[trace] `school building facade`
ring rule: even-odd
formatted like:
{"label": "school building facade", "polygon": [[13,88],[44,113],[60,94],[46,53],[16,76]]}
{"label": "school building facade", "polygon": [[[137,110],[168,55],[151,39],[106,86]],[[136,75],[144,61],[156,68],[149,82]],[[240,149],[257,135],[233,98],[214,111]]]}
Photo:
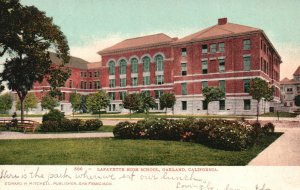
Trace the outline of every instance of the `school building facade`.
{"label": "school building facade", "polygon": [[[70,109],[69,97],[70,93],[75,92],[85,95],[96,92],[100,89],[105,90],[111,98],[111,102],[107,112],[127,112],[123,109],[122,100],[127,94],[144,91],[156,99],[157,107],[154,111],[160,111],[159,98],[163,93],[171,92],[175,94],[177,100],[174,109],[174,114],[206,114],[208,108],[210,114],[222,114],[255,115],[256,111],[256,102],[249,94],[250,80],[256,77],[266,80],[269,84],[274,86],[274,100],[270,102],[262,101],[260,110],[269,111],[274,110],[280,101],[280,82],[279,84],[281,58],[263,30],[247,26],[227,22],[227,18],[221,18],[216,25],[179,39],[170,37],[163,33],[128,39],[98,52],[101,57],[101,62],[90,63],[79,58],[72,57],[68,66],[72,71],[72,75],[66,82],[66,86],[61,88],[63,95],[61,99],[61,109]],[[202,94],[202,89],[207,86],[217,86],[224,90],[226,96],[223,100],[212,102],[207,107]],[[33,91],[41,98],[49,89],[49,85],[44,82],[35,85]],[[59,64],[58,59],[53,56],[52,61]]]}

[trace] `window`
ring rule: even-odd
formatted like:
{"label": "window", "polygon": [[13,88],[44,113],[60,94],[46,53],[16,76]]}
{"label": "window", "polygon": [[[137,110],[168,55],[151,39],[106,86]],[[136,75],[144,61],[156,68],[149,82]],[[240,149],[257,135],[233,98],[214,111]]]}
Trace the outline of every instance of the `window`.
{"label": "window", "polygon": [[163,71],[164,66],[163,61],[163,56],[161,55],[157,55],[155,58],[156,67],[156,71]]}
{"label": "window", "polygon": [[219,72],[225,72],[225,61],[226,60],[222,59],[217,60],[219,61]]}
{"label": "window", "polygon": [[89,77],[92,77],[93,76],[91,71],[90,73],[89,71]]}
{"label": "window", "polygon": [[61,105],[61,111],[65,110],[64,109],[64,105],[62,103]]}
{"label": "window", "polygon": [[202,61],[202,74],[207,74],[208,72],[208,61],[206,60],[207,61]]}
{"label": "window", "polygon": [[251,110],[251,100],[249,99],[244,99],[244,110]]}
{"label": "window", "polygon": [[109,96],[111,100],[115,100],[115,92],[109,92]]}
{"label": "window", "polygon": [[134,59],[131,59],[131,73],[138,73],[138,60],[136,58],[132,58]]}
{"label": "window", "polygon": [[251,57],[250,56],[247,56],[243,57],[243,59],[244,71],[250,71],[251,67]]}
{"label": "window", "polygon": [[82,73],[81,71],[80,76],[83,77],[83,72]]}
{"label": "window", "polygon": [[224,92],[226,92],[225,85],[225,80],[220,80],[219,83],[219,88]]}
{"label": "window", "polygon": [[157,85],[164,84],[164,76],[162,75],[157,75],[156,78],[156,83]]}
{"label": "window", "polygon": [[163,91],[161,90],[156,90],[154,91],[155,93],[155,99],[159,99],[163,94]]}
{"label": "window", "polygon": [[123,104],[119,104],[119,108],[121,111],[124,107]]}
{"label": "window", "polygon": [[65,96],[66,94],[67,93],[63,92],[62,93],[59,97],[60,101],[64,101],[65,100]]}
{"label": "window", "polygon": [[150,58],[148,57],[144,57],[142,61],[143,61],[143,72],[149,72],[150,70]]}
{"label": "window", "polygon": [[144,76],[143,79],[143,85],[150,85],[150,76]]}
{"label": "window", "polygon": [[187,57],[187,49],[186,48],[182,48],[181,51],[181,56],[185,57],[186,55]]}
{"label": "window", "polygon": [[216,44],[211,44],[210,47],[210,53],[216,53]]}
{"label": "window", "polygon": [[84,72],[84,77],[87,77],[87,72]]}
{"label": "window", "polygon": [[109,86],[110,88],[114,88],[115,86],[115,79],[110,79],[109,82]]}
{"label": "window", "polygon": [[203,110],[207,110],[208,109],[208,105],[207,101],[203,100],[202,103],[202,108]]}
{"label": "window", "polygon": [[133,77],[132,79],[131,77],[132,82],[132,86],[137,86],[138,84],[138,78],[137,77]]}
{"label": "window", "polygon": [[207,53],[208,51],[208,45],[204,44],[206,45],[202,45],[202,53]]}
{"label": "window", "polygon": [[114,61],[110,61],[109,64],[109,75],[115,75],[115,62]]}
{"label": "window", "polygon": [[219,100],[219,110],[225,110],[225,100]]}
{"label": "window", "polygon": [[287,88],[287,92],[293,92],[293,88]]}
{"label": "window", "polygon": [[250,79],[246,79],[242,82],[244,82],[244,91],[245,93],[249,93],[250,91]]}
{"label": "window", "polygon": [[73,88],[73,81],[71,80],[69,80],[69,88]]}
{"label": "window", "polygon": [[181,102],[182,104],[182,110],[187,110],[187,101],[183,101]]}
{"label": "window", "polygon": [[120,61],[120,72],[121,76],[122,74],[126,74],[126,66],[127,64],[125,60],[124,59]]}
{"label": "window", "polygon": [[202,89],[206,88],[207,86],[208,88],[208,81],[202,81]]}
{"label": "window", "polygon": [[181,68],[182,76],[186,76],[187,74],[187,67],[186,63],[182,63],[181,66]]}
{"label": "window", "polygon": [[251,43],[249,39],[245,40],[243,40],[243,50],[250,50]]}
{"label": "window", "polygon": [[219,43],[219,52],[224,52],[225,50],[225,43],[223,42],[221,43]]}
{"label": "window", "polygon": [[84,87],[84,83],[85,82],[81,81],[80,86],[81,89],[85,88]]}
{"label": "window", "polygon": [[120,81],[120,87],[126,87],[126,78],[121,78]]}
{"label": "window", "polygon": [[84,82],[84,89],[87,89],[87,82]]}
{"label": "window", "polygon": [[181,89],[182,95],[187,95],[187,83],[181,83]]}
{"label": "window", "polygon": [[92,82],[89,82],[89,89],[93,89],[93,86]]}
{"label": "window", "polygon": [[119,91],[120,100],[124,100],[126,96],[126,92],[124,91],[120,92]]}
{"label": "window", "polygon": [[99,77],[100,75],[99,76],[99,71],[95,71],[94,73],[94,77]]}
{"label": "window", "polygon": [[94,81],[94,89],[100,89],[100,81]]}

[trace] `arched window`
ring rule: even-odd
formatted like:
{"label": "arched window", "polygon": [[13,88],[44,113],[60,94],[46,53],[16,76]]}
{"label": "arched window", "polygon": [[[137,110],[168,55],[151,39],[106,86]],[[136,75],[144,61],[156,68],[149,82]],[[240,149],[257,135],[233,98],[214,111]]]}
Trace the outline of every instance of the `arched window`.
{"label": "arched window", "polygon": [[156,71],[163,71],[164,65],[163,60],[163,56],[162,55],[158,55],[155,57]]}
{"label": "arched window", "polygon": [[115,62],[114,61],[110,61],[109,64],[109,75],[115,75]]}
{"label": "arched window", "polygon": [[150,70],[150,58],[149,57],[145,57],[142,59],[143,65],[143,72],[149,72]]}
{"label": "arched window", "polygon": [[126,74],[126,66],[127,64],[125,60],[123,58],[120,62],[120,74],[123,75],[121,74]]}
{"label": "arched window", "polygon": [[136,58],[132,58],[134,59],[131,59],[131,73],[138,73],[138,60]]}

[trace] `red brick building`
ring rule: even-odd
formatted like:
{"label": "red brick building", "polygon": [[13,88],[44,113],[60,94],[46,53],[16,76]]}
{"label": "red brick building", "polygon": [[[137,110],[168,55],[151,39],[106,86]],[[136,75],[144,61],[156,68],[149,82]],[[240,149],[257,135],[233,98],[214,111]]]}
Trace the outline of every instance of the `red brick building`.
{"label": "red brick building", "polygon": [[[281,58],[263,30],[251,27],[236,24],[228,23],[226,18],[221,18],[216,25],[179,39],[170,37],[164,34],[157,34],[129,39],[123,41],[98,52],[102,59],[102,63],[88,63],[78,58],[71,59],[69,67],[73,69],[72,75],[62,90],[65,94],[65,99],[68,100],[68,94],[73,91],[85,94],[97,91],[94,87],[95,81],[100,81],[101,88],[107,91],[111,97],[111,104],[107,111],[122,112],[122,98],[128,93],[146,91],[157,100],[163,93],[171,92],[176,95],[177,101],[174,109],[175,113],[203,114],[207,112],[207,106],[202,95],[202,89],[206,86],[218,86],[226,92],[226,99],[210,103],[208,108],[210,113],[221,114],[247,114],[251,115],[256,113],[256,101],[252,100],[248,93],[251,78],[259,77],[267,81],[275,87],[274,98],[273,102],[262,102],[262,111],[272,109],[279,100],[280,96],[279,79]],[[35,90],[41,90],[42,86],[35,86]],[[92,74],[99,71],[99,76]]]}

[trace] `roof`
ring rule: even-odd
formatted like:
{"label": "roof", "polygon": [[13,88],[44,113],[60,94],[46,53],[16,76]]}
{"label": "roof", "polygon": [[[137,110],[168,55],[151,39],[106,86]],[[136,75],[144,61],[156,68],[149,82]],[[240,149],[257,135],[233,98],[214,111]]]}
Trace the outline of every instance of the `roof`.
{"label": "roof", "polygon": [[[77,57],[71,56],[69,61],[65,66],[72,68],[85,69],[96,68],[101,66],[101,63],[98,62],[97,64],[95,63],[91,63],[87,61]],[[62,64],[62,60],[56,56],[56,54],[52,52],[50,52],[50,57],[51,61],[55,64],[59,64],[60,65]]]}
{"label": "roof", "polygon": [[90,63],[87,65],[87,69],[94,69],[99,68],[103,65],[102,64],[101,62],[92,62],[94,63]]}
{"label": "roof", "polygon": [[175,43],[181,43],[194,41],[198,41],[212,38],[230,36],[245,33],[253,32],[258,31],[263,31],[260,29],[251,27],[237,24],[229,23],[225,22],[227,23],[222,24],[218,24],[200,31],[182,38],[176,41]]}
{"label": "roof", "polygon": [[296,70],[293,75],[296,76],[300,75],[300,65]]}
{"label": "roof", "polygon": [[150,35],[139,37],[128,39],[127,39],[116,44],[112,46],[102,50],[98,52],[99,54],[106,53],[114,52],[118,51],[135,49],[137,48],[153,46],[158,45],[166,44],[170,43],[176,39],[170,37],[165,34],[161,33],[157,33],[159,34]]}

